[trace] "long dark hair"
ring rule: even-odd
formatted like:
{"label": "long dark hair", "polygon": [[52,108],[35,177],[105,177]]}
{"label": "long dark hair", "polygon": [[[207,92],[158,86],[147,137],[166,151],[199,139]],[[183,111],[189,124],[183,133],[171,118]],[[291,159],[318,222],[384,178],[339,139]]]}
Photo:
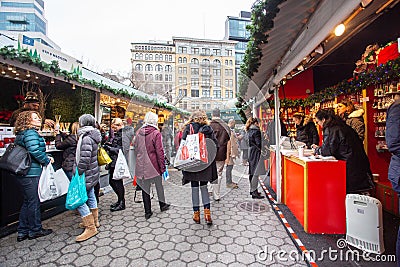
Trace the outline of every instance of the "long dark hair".
{"label": "long dark hair", "polygon": [[251,125],[253,125],[257,123],[259,123],[259,119],[258,118],[254,118],[252,117],[248,119],[246,123],[245,130],[248,131]]}
{"label": "long dark hair", "polygon": [[331,127],[337,125],[343,125],[344,123],[342,119],[336,115],[335,115],[333,110],[331,109],[320,109],[315,115],[316,118],[321,121],[321,120],[325,119],[325,121],[323,124],[323,128]]}

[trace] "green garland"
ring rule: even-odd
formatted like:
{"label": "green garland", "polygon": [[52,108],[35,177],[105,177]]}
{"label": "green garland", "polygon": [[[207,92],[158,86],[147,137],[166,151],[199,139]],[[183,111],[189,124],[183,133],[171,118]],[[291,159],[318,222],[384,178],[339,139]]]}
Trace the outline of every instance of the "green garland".
{"label": "green garland", "polygon": [[47,73],[53,72],[55,76],[63,76],[66,82],[75,81],[83,85],[89,85],[95,88],[108,91],[114,94],[114,95],[141,102],[148,103],[156,107],[173,111],[186,115],[189,115],[189,113],[173,106],[167,103],[158,101],[157,99],[152,100],[148,96],[144,96],[138,95],[134,93],[129,93],[126,89],[118,88],[120,89],[113,88],[101,82],[97,82],[94,80],[90,80],[83,78],[79,75],[79,71],[69,72],[65,70],[60,69],[58,61],[53,61],[49,64],[42,61],[37,55],[33,54],[26,49],[17,49],[12,46],[5,46],[0,49],[0,56],[6,59],[16,60],[24,64],[32,65],[37,67],[41,70]]}
{"label": "green garland", "polygon": [[250,78],[258,69],[262,56],[261,45],[268,43],[268,36],[266,32],[273,28],[273,20],[279,11],[278,5],[286,0],[261,0],[253,5],[251,17],[252,24],[247,26],[250,33],[250,37],[247,46],[243,61],[240,67],[239,88],[237,96],[238,100],[236,106],[238,109],[237,113],[242,117],[242,120],[246,121],[245,110],[249,107],[245,102],[244,98],[246,94]]}

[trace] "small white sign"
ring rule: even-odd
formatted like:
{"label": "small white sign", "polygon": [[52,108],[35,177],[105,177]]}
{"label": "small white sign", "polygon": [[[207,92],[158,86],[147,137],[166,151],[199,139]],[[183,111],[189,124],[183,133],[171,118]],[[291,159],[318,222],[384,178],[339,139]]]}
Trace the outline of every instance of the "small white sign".
{"label": "small white sign", "polygon": [[368,102],[369,101],[369,97],[363,97],[365,98],[360,98],[360,102]]}

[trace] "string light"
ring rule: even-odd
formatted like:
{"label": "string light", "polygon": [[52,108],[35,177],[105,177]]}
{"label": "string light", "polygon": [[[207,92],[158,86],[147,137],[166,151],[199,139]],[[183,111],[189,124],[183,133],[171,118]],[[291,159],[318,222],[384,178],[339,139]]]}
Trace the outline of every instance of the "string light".
{"label": "string light", "polygon": [[5,71],[2,67],[1,74],[3,74],[3,75],[7,73]]}
{"label": "string light", "polygon": [[10,70],[10,71],[14,69],[9,65],[8,66],[8,70]]}
{"label": "string light", "polygon": [[72,90],[75,90],[76,88],[74,83],[72,86]]}
{"label": "string light", "polygon": [[335,29],[334,33],[335,33],[336,36],[340,36],[344,33],[345,29],[345,25],[343,24],[339,24]]}
{"label": "string light", "polygon": [[52,77],[50,82],[52,83],[50,84],[54,84],[54,79]]}
{"label": "string light", "polygon": [[27,71],[26,77],[30,78],[29,77],[31,76],[29,71]]}

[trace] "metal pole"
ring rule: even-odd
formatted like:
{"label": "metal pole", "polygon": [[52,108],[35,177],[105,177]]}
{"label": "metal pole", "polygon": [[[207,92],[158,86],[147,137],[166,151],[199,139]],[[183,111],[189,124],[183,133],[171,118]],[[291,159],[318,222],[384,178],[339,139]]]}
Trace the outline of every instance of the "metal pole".
{"label": "metal pole", "polygon": [[276,191],[277,198],[277,202],[281,204],[281,178],[282,180],[281,173],[281,164],[280,143],[280,137],[281,133],[280,120],[280,116],[279,112],[280,108],[279,91],[279,86],[275,87],[274,97],[275,109],[274,107],[275,112],[274,116],[275,124],[275,149],[276,157],[275,155],[276,161],[276,173],[275,171],[277,186],[277,193]]}

